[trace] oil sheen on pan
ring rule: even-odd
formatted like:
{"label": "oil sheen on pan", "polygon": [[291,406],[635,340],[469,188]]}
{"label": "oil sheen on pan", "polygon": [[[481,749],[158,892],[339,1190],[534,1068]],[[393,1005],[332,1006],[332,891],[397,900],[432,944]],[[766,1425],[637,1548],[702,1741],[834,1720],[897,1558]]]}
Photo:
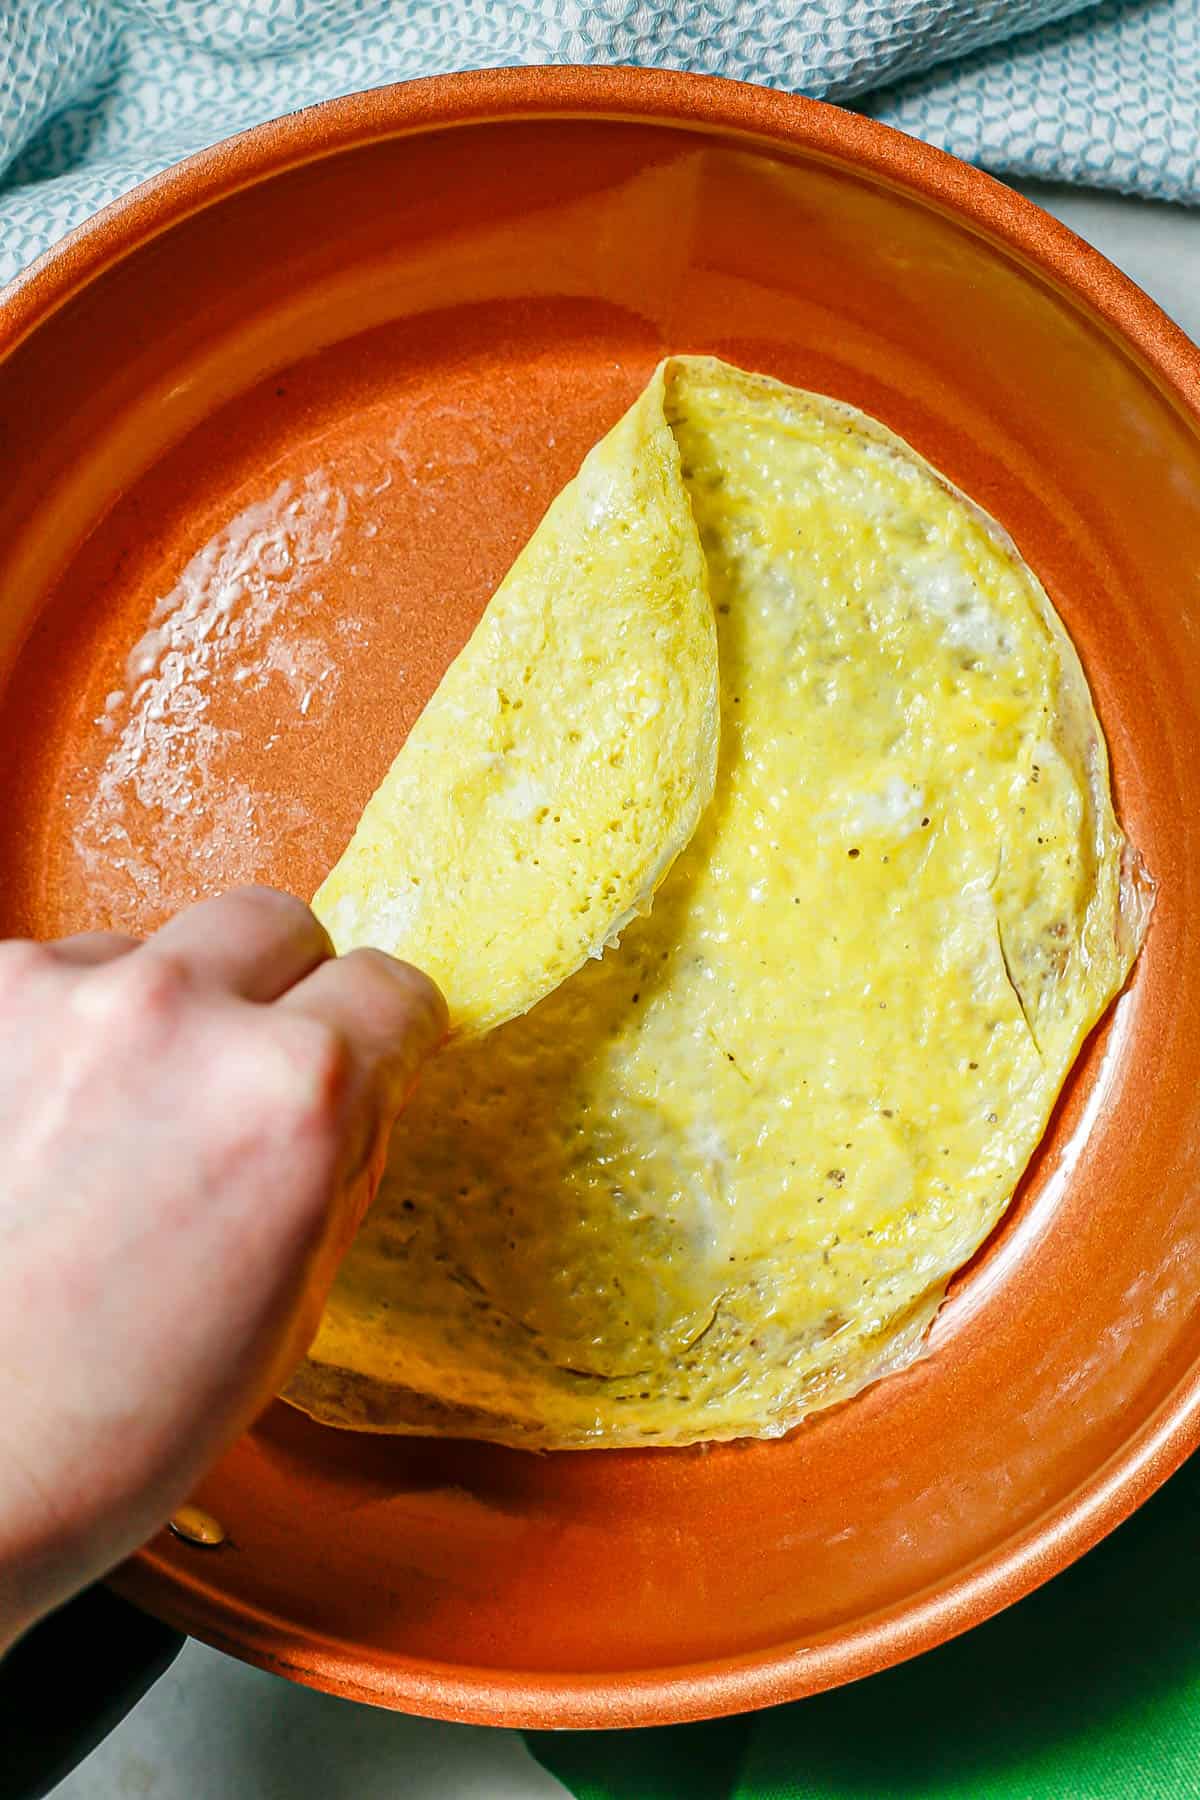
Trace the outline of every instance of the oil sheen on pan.
{"label": "oil sheen on pan", "polygon": [[[952,1275],[988,1236],[1010,1199],[1084,1039],[1126,980],[1145,927],[1151,889],[1112,812],[1106,748],[1078,658],[1042,587],[1001,530],[891,432],[847,406],[702,357],[671,359],[597,454],[625,507],[690,520],[716,631],[721,720],[714,797],[700,810],[707,747],[702,633],[686,585],[693,560],[677,540],[646,586],[647,618],[623,617],[630,535],[604,529],[611,509],[570,500],[540,528],[524,558],[526,572],[557,566],[538,542],[545,531],[577,533],[566,559],[589,571],[587,604],[573,611],[569,646],[579,692],[505,721],[506,744],[466,740],[457,762],[443,704],[489,719],[522,670],[525,646],[487,615],[425,715],[447,758],[444,782],[488,783],[470,842],[452,832],[437,791],[406,776],[406,747],[319,897],[340,948],[365,940],[420,959],[419,907],[394,904],[417,877],[470,887],[512,832],[512,788],[545,778],[553,822],[569,707],[591,717],[588,683],[639,682],[624,656],[655,656],[656,629],[693,644],[678,712],[661,724],[657,802],[605,778],[573,800],[570,871],[557,904],[530,906],[511,859],[495,886],[518,917],[546,921],[508,952],[507,1023],[480,1037],[478,948],[441,943],[438,974],[462,1000],[460,1034],[427,1075],[395,1134],[382,1190],[340,1274],[312,1351],[285,1396],[323,1421],[359,1429],[464,1435],[539,1448],[664,1444],[776,1434],[915,1358]],[[561,980],[595,944],[562,936],[580,882],[610,900],[620,943]],[[606,835],[621,799],[637,798],[643,823],[659,805],[660,853],[620,860]],[[631,518],[632,542],[662,542],[653,518]],[[405,862],[404,839],[421,841],[422,869]],[[657,444],[654,469],[622,467]],[[629,740],[618,720],[597,755]],[[632,915],[662,876],[649,916]],[[388,826],[397,793],[404,836]]]}

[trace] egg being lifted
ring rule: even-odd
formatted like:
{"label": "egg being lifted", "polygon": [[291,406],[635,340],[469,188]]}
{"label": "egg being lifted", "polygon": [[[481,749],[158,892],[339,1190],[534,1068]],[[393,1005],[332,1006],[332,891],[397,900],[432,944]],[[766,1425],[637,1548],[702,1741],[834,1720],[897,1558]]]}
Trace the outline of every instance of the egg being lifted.
{"label": "egg being lifted", "polygon": [[[381,1193],[340,1273],[315,1345],[287,1395],[322,1420],[365,1429],[467,1435],[541,1448],[660,1444],[777,1433],[912,1358],[953,1274],[983,1241],[1009,1201],[1083,1039],[1127,977],[1149,907],[1111,806],[1106,751],[1077,656],[1042,589],[999,529],[892,433],[848,407],[703,358],[677,358],[642,397],[670,431],[706,566],[719,647],[721,732],[715,794],[645,917],[535,1007],[481,1040],[455,1043],[432,1068],[396,1132]],[[531,775],[560,768],[547,713],[521,750]],[[599,604],[576,649],[601,661],[619,654]],[[495,699],[484,687],[460,699],[485,711]]]}
{"label": "egg being lifted", "polygon": [[557,497],[418,721],[312,904],[339,950],[373,944],[419,965],[443,987],[454,1032],[475,1036],[528,1009],[644,911],[713,793],[719,731],[717,645],[704,563],[680,469],[680,451],[664,415],[661,369],[625,417],[589,455],[576,479]]}

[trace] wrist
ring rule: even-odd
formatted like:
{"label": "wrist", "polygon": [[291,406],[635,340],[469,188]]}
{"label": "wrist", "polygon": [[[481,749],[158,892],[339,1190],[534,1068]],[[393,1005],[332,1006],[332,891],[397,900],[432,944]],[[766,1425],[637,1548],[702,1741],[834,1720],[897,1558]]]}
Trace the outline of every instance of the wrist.
{"label": "wrist", "polygon": [[88,1556],[89,1539],[88,1521],[71,1503],[69,1480],[57,1475],[36,1430],[24,1429],[21,1412],[11,1393],[0,1388],[0,1655],[7,1651],[32,1625],[71,1596],[94,1572],[94,1559]]}

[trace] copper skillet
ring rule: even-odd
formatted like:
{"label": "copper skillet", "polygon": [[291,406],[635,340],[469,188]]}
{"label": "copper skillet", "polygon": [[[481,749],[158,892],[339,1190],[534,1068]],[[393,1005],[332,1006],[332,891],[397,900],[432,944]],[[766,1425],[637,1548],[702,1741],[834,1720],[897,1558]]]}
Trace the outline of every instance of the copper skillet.
{"label": "copper skillet", "polygon": [[[864,405],[900,431],[1010,528],[1064,615],[1085,660],[1113,751],[1119,808],[1159,882],[1159,909],[1132,989],[1091,1044],[1009,1218],[957,1285],[923,1363],[778,1443],[681,1452],[535,1458],[474,1445],[360,1439],[323,1431],[279,1406],[223,1460],[198,1497],[228,1533],[219,1550],[161,1536],[114,1578],[122,1593],[231,1653],[331,1691],[428,1714],[504,1724],[617,1725],[690,1719],[787,1700],[898,1661],[990,1615],[1080,1554],[1148,1495],[1200,1438],[1200,1319],[1192,1279],[1200,1233],[1200,958],[1189,954],[1188,923],[1200,910],[1200,359],[1145,295],[1038,208],[938,152],[835,109],[727,82],[619,69],[556,69],[455,76],[340,100],[252,132],[170,171],[115,205],[30,272],[0,304],[0,656],[8,679],[1,700],[0,928],[48,933],[84,927],[122,895],[142,925],[172,901],[250,872],[308,892],[545,501],[667,348],[710,350]],[[353,497],[352,527],[308,575],[306,626],[339,684],[330,703],[300,717],[270,685],[243,700],[189,820],[251,795],[251,835],[201,836],[132,808],[123,821],[157,872],[147,894],[95,861],[94,801],[106,744],[95,723],[154,602],[233,515],[319,470]]]}

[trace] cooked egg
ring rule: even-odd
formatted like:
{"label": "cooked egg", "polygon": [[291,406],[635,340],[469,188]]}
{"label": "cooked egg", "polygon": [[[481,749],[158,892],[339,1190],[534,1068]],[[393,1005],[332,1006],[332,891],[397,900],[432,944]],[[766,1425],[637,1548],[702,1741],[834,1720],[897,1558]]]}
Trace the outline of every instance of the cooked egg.
{"label": "cooked egg", "polygon": [[[485,1038],[457,1043],[431,1068],[396,1132],[382,1190],[340,1274],[311,1354],[287,1393],[319,1418],[364,1429],[452,1433],[540,1447],[670,1444],[779,1432],[912,1359],[953,1275],[990,1232],[1012,1196],[1083,1040],[1129,974],[1146,911],[1110,798],[1106,750],[1078,658],[1043,590],[1002,532],[890,431],[848,407],[706,359],[678,358],[659,372],[643,400],[678,448],[677,476],[704,562],[720,672],[720,743],[714,793],[653,901],[610,951],[547,991],[571,958],[533,938],[545,972],[508,988],[547,997]],[[533,602],[548,638],[559,607],[570,616],[570,657],[630,673],[607,611],[600,559],[612,559],[614,592],[632,609],[637,552],[615,527],[629,507],[647,504],[642,482],[615,457],[583,474],[564,531],[564,568],[585,543],[597,583],[586,617],[561,585]],[[539,806],[566,803],[561,739],[580,694],[511,726],[521,779],[502,815],[513,843],[530,842]],[[436,838],[438,890],[483,891],[471,834]],[[495,711],[477,660],[452,671],[459,731]],[[353,874],[363,920],[396,890],[385,831],[375,861]],[[442,737],[431,741],[421,778],[458,803]],[[580,868],[603,869],[608,851],[596,814]],[[678,783],[678,763],[641,759],[642,778]],[[653,636],[625,612],[624,636],[644,655]],[[450,974],[478,954],[470,941],[445,949]],[[643,692],[674,708],[674,686],[659,673]],[[603,740],[612,718],[591,706],[587,726]],[[653,741],[657,715],[622,729]],[[647,570],[646,606],[658,604],[661,585]],[[619,456],[645,454],[627,432]]]}
{"label": "cooked egg", "polygon": [[441,984],[456,1034],[477,1035],[528,1009],[643,912],[713,794],[719,726],[716,638],[704,564],[681,475],[679,449],[664,415],[661,371],[628,414],[588,456],[578,476],[555,501],[418,721],[313,904],[339,951],[370,944],[418,964]]}

